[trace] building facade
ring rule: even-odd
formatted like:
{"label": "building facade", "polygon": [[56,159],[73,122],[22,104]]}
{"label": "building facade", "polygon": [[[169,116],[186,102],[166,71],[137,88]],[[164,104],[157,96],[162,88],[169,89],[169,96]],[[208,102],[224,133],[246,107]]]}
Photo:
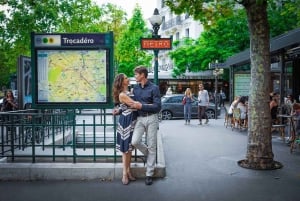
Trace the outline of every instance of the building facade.
{"label": "building facade", "polygon": [[[195,73],[187,71],[185,74],[178,77],[173,77],[172,72],[174,65],[172,59],[168,56],[169,50],[159,50],[158,61],[159,65],[158,68],[159,72],[158,73],[159,84],[160,90],[162,95],[164,95],[168,88],[171,87],[174,93],[184,93],[185,89],[189,87],[195,95],[198,93],[198,85],[202,82],[208,91],[214,91],[215,81],[215,77],[212,71],[210,70],[203,72],[199,72]],[[200,22],[194,20],[187,14],[177,15],[171,12],[170,8],[165,5],[164,0],[157,0],[156,4],[160,14],[162,17],[162,23],[160,27],[159,34],[162,38],[172,38],[173,42],[176,41],[180,41],[186,38],[198,39],[204,29]],[[225,88],[227,84],[218,79],[219,88],[223,88],[222,86],[223,84]],[[149,75],[149,79],[153,79],[153,69],[151,69]]]}
{"label": "building facade", "polygon": [[[170,37],[175,41],[179,41],[185,38],[190,38],[194,39],[198,38],[203,31],[203,27],[198,21],[194,21],[188,14],[175,15],[175,14],[171,12],[170,8],[165,5],[164,0],[157,0],[157,8],[158,8],[163,20],[159,32],[162,38],[170,38]],[[163,50],[159,52],[159,69],[163,71],[167,71],[172,69],[173,67],[173,63],[169,56],[168,55],[169,50]]]}

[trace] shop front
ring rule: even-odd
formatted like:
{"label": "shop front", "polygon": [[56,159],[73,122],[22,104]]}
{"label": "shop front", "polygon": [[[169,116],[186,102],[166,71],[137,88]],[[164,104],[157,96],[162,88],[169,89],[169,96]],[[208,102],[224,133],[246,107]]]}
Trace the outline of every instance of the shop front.
{"label": "shop front", "polygon": [[[189,72],[179,77],[174,78],[171,71],[160,71],[158,74],[159,82],[159,86],[161,94],[161,95],[165,95],[169,87],[170,89],[171,87],[172,93],[178,93],[182,94],[185,92],[186,88],[190,88],[193,94],[197,96],[199,89],[198,84],[203,83],[206,90],[213,96],[215,89],[215,85],[217,80],[217,91],[219,92],[221,88],[225,93],[227,96],[229,93],[229,83],[223,80],[222,75],[216,78],[211,70],[206,70],[208,71],[196,72]],[[153,81],[153,73],[149,73],[148,78]]]}
{"label": "shop front", "polygon": [[[300,73],[300,28],[294,30],[290,31],[285,34],[276,37],[271,39],[270,43],[271,63],[270,71],[271,75],[271,85],[270,92],[278,92],[281,96],[282,102],[285,96],[292,95],[299,103],[300,99],[300,81],[299,77]],[[249,49],[248,49],[227,59],[226,65],[230,67],[230,81],[229,85],[230,97],[230,101],[232,101],[234,96],[248,96],[249,94],[250,81],[251,77],[250,72],[250,53]]]}

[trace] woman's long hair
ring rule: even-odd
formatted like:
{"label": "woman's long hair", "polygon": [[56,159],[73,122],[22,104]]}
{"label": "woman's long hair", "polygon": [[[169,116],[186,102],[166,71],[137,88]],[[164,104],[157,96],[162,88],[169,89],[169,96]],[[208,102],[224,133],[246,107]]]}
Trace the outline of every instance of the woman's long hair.
{"label": "woman's long hair", "polygon": [[15,98],[13,93],[12,90],[8,90],[6,93],[6,98],[8,98],[8,95],[10,92],[11,96],[11,97],[14,101]]}
{"label": "woman's long hair", "polygon": [[192,93],[190,88],[187,88],[185,92],[185,96],[190,97],[192,97]]}
{"label": "woman's long hair", "polygon": [[126,74],[121,73],[117,75],[114,80],[113,89],[113,97],[115,104],[116,104],[120,103],[119,99],[119,95],[123,90],[123,83],[125,75]]}

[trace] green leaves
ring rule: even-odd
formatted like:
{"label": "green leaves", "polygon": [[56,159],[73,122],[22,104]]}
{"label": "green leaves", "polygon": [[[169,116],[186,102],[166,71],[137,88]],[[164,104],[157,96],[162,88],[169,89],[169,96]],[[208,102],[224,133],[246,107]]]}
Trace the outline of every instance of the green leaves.
{"label": "green leaves", "polygon": [[128,27],[125,29],[117,43],[116,48],[116,61],[118,65],[118,72],[124,73],[128,76],[133,76],[133,69],[138,65],[142,65],[149,66],[151,58],[148,52],[140,50],[140,40],[142,37],[146,37],[147,33],[146,25],[142,15],[140,7],[135,7],[132,18],[128,22]]}
{"label": "green leaves", "polygon": [[1,1],[0,5],[7,5],[7,10],[3,11],[0,11],[0,37],[1,51],[3,51],[3,58],[1,54],[0,61],[1,69],[10,69],[4,73],[8,73],[8,76],[0,76],[0,86],[7,85],[8,81],[9,73],[16,73],[16,68],[17,58],[21,55],[30,56],[30,32],[47,33],[59,32],[62,33],[68,32],[75,33],[79,32],[83,33],[94,32],[104,32],[113,31],[114,33],[115,40],[118,40],[122,31],[126,25],[126,21],[125,19],[126,13],[114,5],[110,4],[99,6],[89,0],[46,0],[40,1],[26,0],[20,1],[14,0],[10,0],[5,3]]}
{"label": "green leaves", "polygon": [[[250,44],[247,17],[244,9],[236,3],[234,9],[233,6],[235,2],[231,0],[215,1],[206,0],[208,1],[199,0],[195,2],[192,0],[180,0],[175,2],[167,0],[167,3],[179,13],[184,12],[186,8],[194,7],[189,13],[205,24],[205,31],[201,33],[198,39],[189,44],[185,44],[180,41],[174,41],[175,50],[171,51],[170,56],[175,61],[175,66],[174,76],[178,76],[185,72],[186,68],[188,67],[190,71],[198,71],[207,69],[208,63],[217,60],[222,63],[224,61],[230,56],[248,48]],[[278,1],[270,0],[268,8],[268,17],[270,25],[270,30],[271,36],[276,36],[294,28],[299,27],[300,15],[296,10],[300,8],[300,1],[287,0],[285,3],[278,3]]]}

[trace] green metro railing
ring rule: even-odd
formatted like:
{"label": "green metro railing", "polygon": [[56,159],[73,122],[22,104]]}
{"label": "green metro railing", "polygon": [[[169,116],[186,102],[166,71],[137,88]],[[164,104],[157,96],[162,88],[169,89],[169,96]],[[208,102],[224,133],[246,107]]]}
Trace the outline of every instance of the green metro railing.
{"label": "green metro railing", "polygon": [[41,110],[30,109],[24,110],[0,113],[0,157],[7,157],[8,161],[12,162],[25,161],[34,163],[37,162],[71,162],[75,163],[78,161],[90,162],[103,161],[105,162],[110,161],[116,162],[120,155],[115,151],[116,133],[116,117],[111,114],[111,110],[107,109],[93,110]]}

